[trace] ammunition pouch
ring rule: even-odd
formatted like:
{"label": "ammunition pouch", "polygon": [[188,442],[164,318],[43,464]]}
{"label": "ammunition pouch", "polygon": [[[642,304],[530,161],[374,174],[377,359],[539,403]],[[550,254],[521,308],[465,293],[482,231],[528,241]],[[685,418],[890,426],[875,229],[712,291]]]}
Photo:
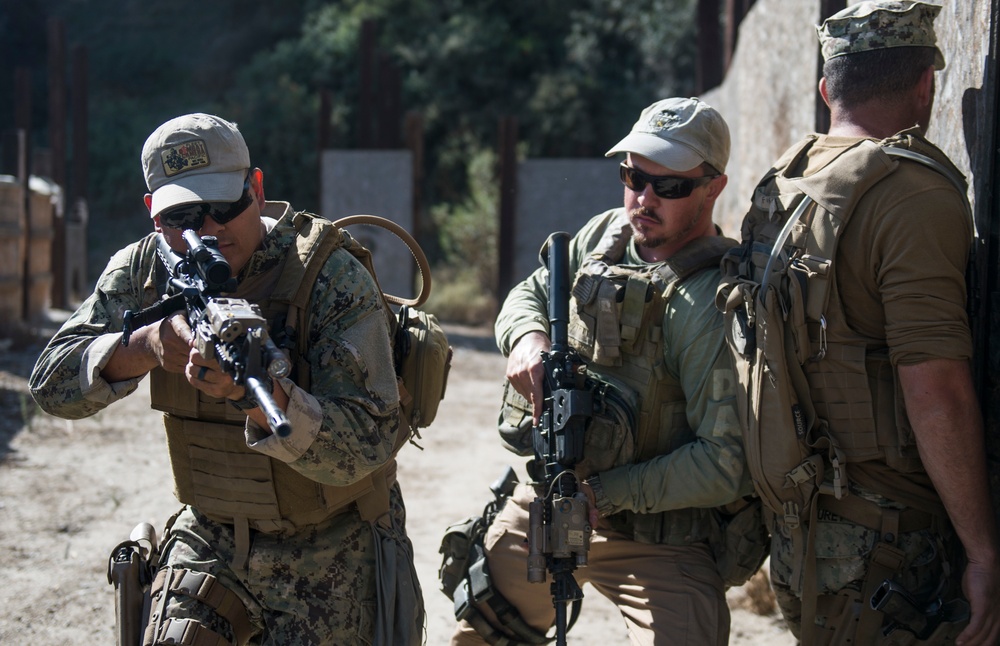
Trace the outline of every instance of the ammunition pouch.
{"label": "ammunition pouch", "polygon": [[[485,536],[490,526],[513,492],[517,479],[512,469],[508,466],[506,471],[491,487],[495,497],[485,508],[482,515],[469,517],[448,527],[443,538],[439,551],[443,556],[439,576],[442,592],[453,600],[456,620],[466,620],[488,643],[509,646],[547,644],[553,640],[524,622],[516,608],[493,586],[486,557]],[[489,607],[502,626],[494,626],[478,608]],[[569,626],[572,626],[579,614],[581,604],[575,601]]]}
{"label": "ammunition pouch", "polygon": [[757,497],[749,497],[715,509],[718,525],[718,531],[709,541],[721,577],[727,588],[743,585],[756,573],[770,552],[770,536],[764,520],[762,500]]}

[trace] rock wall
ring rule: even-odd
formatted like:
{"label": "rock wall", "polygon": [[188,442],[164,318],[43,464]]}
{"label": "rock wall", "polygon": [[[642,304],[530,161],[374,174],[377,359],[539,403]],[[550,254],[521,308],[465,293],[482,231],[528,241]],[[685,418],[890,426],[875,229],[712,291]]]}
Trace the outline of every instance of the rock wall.
{"label": "rock wall", "polygon": [[[999,219],[994,191],[997,99],[997,55],[991,48],[991,30],[995,24],[1000,0],[943,0],[943,9],[934,23],[947,67],[936,74],[937,96],[927,136],[945,151],[966,176],[981,238],[977,261],[982,298],[978,317],[973,323],[975,338],[974,364],[987,426],[987,447],[995,509],[1000,507],[1000,294],[994,291],[998,275],[996,230]],[[758,0],[740,27],[738,46],[724,83],[702,98],[720,110],[730,124],[733,143],[728,186],[716,209],[716,220],[730,236],[739,236],[739,225],[756,182],[786,147],[815,128],[819,51],[813,26],[819,21],[820,0]]]}
{"label": "rock wall", "polygon": [[[736,235],[754,184],[786,147],[814,129],[819,73],[819,50],[814,25],[819,22],[820,0],[758,0],[740,26],[738,46],[724,83],[701,97],[719,110],[728,121],[733,139],[733,151],[728,171],[730,184],[716,209],[717,220],[728,234]],[[995,63],[990,56],[991,5],[998,0],[968,2],[947,2],[936,22],[939,41],[948,66],[937,75],[938,94],[928,136],[943,148],[970,179],[975,189],[970,198],[981,197],[988,187],[994,126],[994,85]],[[979,213],[981,223],[988,214]]]}

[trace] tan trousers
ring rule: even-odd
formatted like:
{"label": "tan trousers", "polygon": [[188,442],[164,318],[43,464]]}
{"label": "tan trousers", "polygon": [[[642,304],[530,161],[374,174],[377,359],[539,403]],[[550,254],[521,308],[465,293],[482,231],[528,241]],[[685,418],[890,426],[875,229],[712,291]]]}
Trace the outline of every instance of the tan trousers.
{"label": "tan trousers", "polygon": [[[730,617],[723,585],[708,547],[702,544],[681,547],[639,543],[620,533],[597,530],[592,537],[587,566],[577,569],[574,576],[579,584],[589,583],[618,607],[625,622],[632,645],[708,646],[728,644]],[[553,625],[555,617],[549,583],[535,584],[527,582],[527,555],[528,505],[535,495],[532,488],[522,483],[489,529],[485,540],[489,570],[496,588],[520,613],[525,622],[544,633]],[[458,646],[486,643],[466,621],[458,622],[450,644]],[[495,617],[487,607],[479,610],[495,625]],[[571,631],[569,641],[576,641]],[[587,612],[585,599],[582,612]]]}

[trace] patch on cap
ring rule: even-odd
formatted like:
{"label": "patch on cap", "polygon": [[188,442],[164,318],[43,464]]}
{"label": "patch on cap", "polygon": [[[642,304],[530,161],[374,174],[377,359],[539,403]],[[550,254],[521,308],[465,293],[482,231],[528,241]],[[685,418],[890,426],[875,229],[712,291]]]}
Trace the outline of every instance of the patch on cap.
{"label": "patch on cap", "polygon": [[160,151],[161,160],[163,164],[165,176],[171,177],[189,170],[210,166],[211,162],[208,153],[207,147],[204,141],[199,139],[182,143],[168,147]]}
{"label": "patch on cap", "polygon": [[658,101],[644,109],[629,134],[607,152],[606,157],[625,152],[642,156],[668,169],[684,172],[706,162],[720,173],[724,174],[730,151],[730,139],[728,127],[721,115],[713,108],[696,98],[669,98]]}
{"label": "patch on cap", "polygon": [[913,0],[866,0],[845,9],[828,18],[817,30],[824,60],[844,55],[880,49],[914,46],[935,47],[935,69],[942,69],[945,64],[943,55],[937,46],[933,23],[942,6]]}
{"label": "patch on cap", "polygon": [[[681,118],[675,111],[665,109],[658,112],[653,113],[649,118],[647,123],[648,127],[646,131],[653,134],[671,129],[682,123]],[[636,131],[641,131],[641,128],[636,128]]]}

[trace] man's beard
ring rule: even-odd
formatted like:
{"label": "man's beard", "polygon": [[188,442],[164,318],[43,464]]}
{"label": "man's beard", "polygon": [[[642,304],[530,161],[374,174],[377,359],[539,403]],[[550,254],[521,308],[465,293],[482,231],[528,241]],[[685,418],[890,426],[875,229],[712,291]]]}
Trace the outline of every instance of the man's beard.
{"label": "man's beard", "polygon": [[[651,237],[640,231],[638,227],[632,224],[633,239],[638,247],[655,249],[673,241],[683,239],[693,230],[699,221],[704,209],[704,201],[702,201],[693,215],[687,220],[682,230],[668,236]],[[644,217],[655,221],[661,227],[664,219],[654,212],[645,207],[639,207],[630,211],[630,224],[637,217]]]}

